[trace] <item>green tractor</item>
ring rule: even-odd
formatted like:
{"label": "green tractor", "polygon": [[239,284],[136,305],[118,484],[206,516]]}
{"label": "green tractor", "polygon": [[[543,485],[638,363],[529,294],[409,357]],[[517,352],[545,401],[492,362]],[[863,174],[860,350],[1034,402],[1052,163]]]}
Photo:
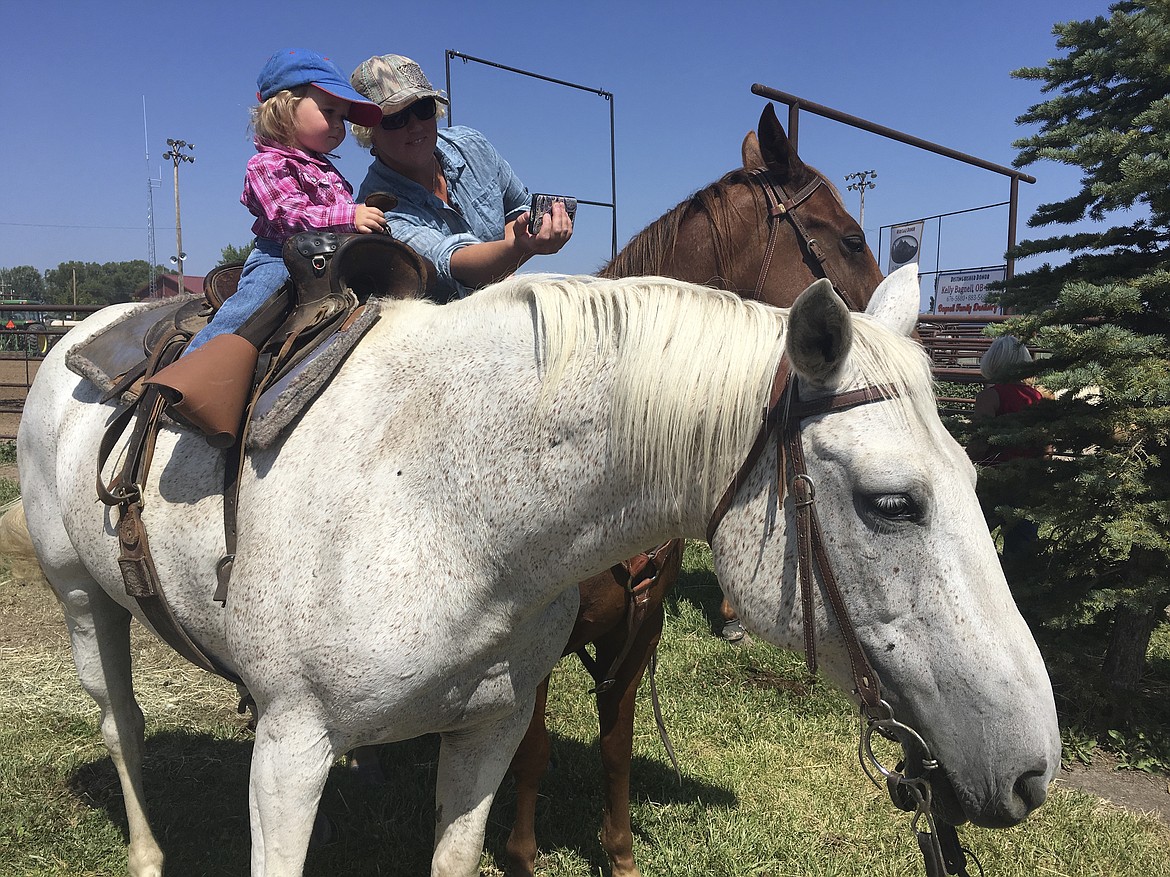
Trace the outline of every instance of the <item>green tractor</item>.
{"label": "green tractor", "polygon": [[19,353],[29,356],[43,356],[49,349],[50,339],[46,329],[47,322],[45,314],[38,309],[43,303],[19,299],[2,299],[0,303],[0,350]]}

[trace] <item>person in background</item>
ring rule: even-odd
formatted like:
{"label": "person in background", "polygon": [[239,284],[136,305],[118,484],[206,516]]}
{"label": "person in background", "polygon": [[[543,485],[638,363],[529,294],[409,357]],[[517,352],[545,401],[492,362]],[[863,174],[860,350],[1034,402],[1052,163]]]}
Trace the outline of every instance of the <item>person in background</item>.
{"label": "person in background", "polygon": [[[1032,384],[1014,377],[1022,366],[1033,361],[1026,346],[1013,336],[1004,334],[995,340],[980,359],[980,371],[987,385],[974,397],[973,419],[989,419],[1018,412],[1044,398],[1044,394]],[[987,465],[994,465],[1008,459],[1043,456],[1044,449],[1009,447],[993,449],[984,440],[971,441],[967,452],[975,462]]]}
{"label": "person in background", "polygon": [[401,55],[390,54],[368,58],[352,74],[350,82],[361,95],[380,106],[383,115],[377,123],[353,125],[355,139],[375,156],[359,189],[359,201],[374,193],[385,192],[398,197],[398,205],[386,213],[391,234],[433,263],[437,270],[437,297],[443,300],[462,298],[481,287],[512,274],[533,256],[557,253],[569,241],[574,227],[562,203],[557,202],[535,235],[528,231],[530,192],[483,134],[469,127],[438,128],[438,118],[445,114],[448,98],[433,87],[417,63]]}
{"label": "person in background", "polygon": [[[1012,335],[1003,335],[995,340],[980,359],[980,371],[988,385],[976,395],[972,415],[974,420],[985,420],[1019,412],[1045,398],[1045,394],[1030,383],[1015,376],[1023,365],[1032,362],[1032,357],[1026,346]],[[993,466],[1012,459],[1043,457],[1049,450],[1044,447],[992,447],[985,440],[976,438],[968,444],[968,454],[978,465]],[[1004,555],[1019,551],[1038,538],[1035,522],[1021,520],[1003,528]]]}

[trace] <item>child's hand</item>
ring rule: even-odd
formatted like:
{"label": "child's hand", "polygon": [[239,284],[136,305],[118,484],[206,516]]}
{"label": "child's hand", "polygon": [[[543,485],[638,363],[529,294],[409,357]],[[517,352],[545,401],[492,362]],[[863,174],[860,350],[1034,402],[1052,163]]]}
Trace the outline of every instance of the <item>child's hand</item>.
{"label": "child's hand", "polygon": [[385,233],[387,224],[384,213],[381,209],[364,205],[357,205],[354,223],[360,233]]}

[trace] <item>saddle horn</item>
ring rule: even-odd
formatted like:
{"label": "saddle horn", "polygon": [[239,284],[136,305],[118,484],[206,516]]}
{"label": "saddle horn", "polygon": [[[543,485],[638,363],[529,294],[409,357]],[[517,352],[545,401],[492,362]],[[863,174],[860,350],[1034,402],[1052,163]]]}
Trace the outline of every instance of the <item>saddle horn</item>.
{"label": "saddle horn", "polygon": [[339,246],[330,263],[329,278],[331,290],[336,294],[343,294],[347,290],[351,291],[360,303],[372,296],[404,299],[425,297],[435,275],[434,268],[410,247],[386,235],[363,234],[350,237]]}

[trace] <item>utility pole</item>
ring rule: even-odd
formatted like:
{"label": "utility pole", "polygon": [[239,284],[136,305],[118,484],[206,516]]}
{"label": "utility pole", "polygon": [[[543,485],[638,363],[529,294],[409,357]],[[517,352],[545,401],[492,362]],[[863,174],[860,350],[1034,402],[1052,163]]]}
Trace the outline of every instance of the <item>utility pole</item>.
{"label": "utility pole", "polygon": [[875,180],[877,175],[875,170],[868,170],[849,174],[845,176],[845,180],[853,180],[856,181],[847,186],[847,190],[855,190],[859,192],[860,198],[860,204],[858,224],[864,229],[864,204],[865,190],[874,188],[876,184],[872,181]]}
{"label": "utility pole", "polygon": [[181,223],[178,168],[182,162],[195,162],[194,157],[180,151],[184,148],[194,150],[194,144],[181,140],[169,139],[165,142],[171,148],[163,154],[162,159],[172,161],[174,165],[174,180],[176,227],[176,255],[169,260],[178,267],[178,290],[180,294],[185,291],[183,265],[186,255],[182,248]]}
{"label": "utility pole", "polygon": [[158,180],[153,179],[151,175],[149,151],[149,137],[147,127],[146,107],[145,96],[143,96],[143,107],[145,155],[147,174],[147,204],[146,215],[148,255],[147,261],[148,269],[148,289],[147,298],[154,300],[157,296],[157,289],[156,266],[157,259],[153,210],[153,188],[161,187],[162,181],[161,168]]}

